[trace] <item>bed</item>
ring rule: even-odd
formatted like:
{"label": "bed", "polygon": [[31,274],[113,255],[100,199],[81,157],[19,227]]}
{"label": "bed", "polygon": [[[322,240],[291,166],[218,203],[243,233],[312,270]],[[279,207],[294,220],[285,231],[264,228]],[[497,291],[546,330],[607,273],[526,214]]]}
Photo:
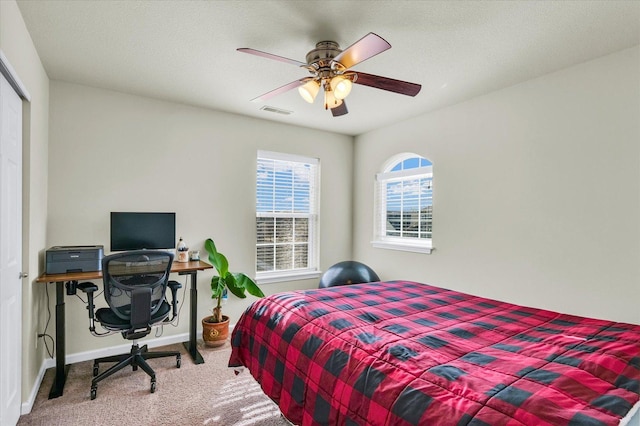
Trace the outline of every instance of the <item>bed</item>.
{"label": "bed", "polygon": [[410,281],[390,281],[281,293],[257,300],[244,313],[234,328],[229,366],[240,369],[246,367],[288,420],[297,425],[531,425],[622,425],[637,421],[640,395],[640,326],[568,315],[506,303]]}

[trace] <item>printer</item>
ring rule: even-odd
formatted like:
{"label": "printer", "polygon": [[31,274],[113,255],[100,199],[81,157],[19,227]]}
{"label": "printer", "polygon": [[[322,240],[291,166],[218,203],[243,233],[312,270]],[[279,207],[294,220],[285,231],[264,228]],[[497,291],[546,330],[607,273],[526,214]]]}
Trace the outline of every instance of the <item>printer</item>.
{"label": "printer", "polygon": [[75,272],[90,272],[101,271],[103,254],[103,245],[92,245],[90,246],[56,246],[52,247],[46,251],[46,274],[57,274]]}

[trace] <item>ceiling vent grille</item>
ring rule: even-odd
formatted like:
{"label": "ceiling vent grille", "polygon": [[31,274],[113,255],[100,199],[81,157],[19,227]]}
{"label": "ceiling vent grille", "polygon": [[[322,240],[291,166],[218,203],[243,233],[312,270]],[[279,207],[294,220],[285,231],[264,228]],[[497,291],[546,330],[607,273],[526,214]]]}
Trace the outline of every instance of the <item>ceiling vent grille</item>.
{"label": "ceiling vent grille", "polygon": [[271,106],[266,105],[260,108],[260,109],[264,111],[275,113],[283,115],[288,115],[292,114],[292,111],[282,109]]}

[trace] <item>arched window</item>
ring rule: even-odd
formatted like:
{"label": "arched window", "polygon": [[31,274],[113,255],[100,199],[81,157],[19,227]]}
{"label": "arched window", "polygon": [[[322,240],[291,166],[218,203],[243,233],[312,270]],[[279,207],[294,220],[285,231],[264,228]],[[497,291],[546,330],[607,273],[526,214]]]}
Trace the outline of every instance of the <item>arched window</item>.
{"label": "arched window", "polygon": [[374,247],[430,253],[432,249],[433,165],[428,159],[413,153],[405,153],[394,156],[386,162],[382,172],[378,173],[376,177],[376,206],[374,239],[373,243]]}

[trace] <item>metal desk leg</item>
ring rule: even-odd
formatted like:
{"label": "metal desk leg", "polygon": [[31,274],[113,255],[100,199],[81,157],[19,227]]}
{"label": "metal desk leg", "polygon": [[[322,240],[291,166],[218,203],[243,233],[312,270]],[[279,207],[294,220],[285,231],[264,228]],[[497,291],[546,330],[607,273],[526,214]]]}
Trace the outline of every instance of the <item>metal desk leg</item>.
{"label": "metal desk leg", "polygon": [[49,395],[49,399],[56,398],[63,395],[63,391],[68,371],[69,366],[65,366],[65,360],[66,356],[65,351],[65,304],[64,299],[65,295],[64,286],[64,282],[56,282],[56,306],[55,310],[56,316],[56,358],[55,377]]}
{"label": "metal desk leg", "polygon": [[180,275],[190,275],[191,286],[190,293],[190,317],[189,338],[189,342],[183,342],[184,346],[194,361],[195,364],[200,364],[204,363],[204,359],[197,349],[196,338],[197,310],[197,271],[180,273]]}

